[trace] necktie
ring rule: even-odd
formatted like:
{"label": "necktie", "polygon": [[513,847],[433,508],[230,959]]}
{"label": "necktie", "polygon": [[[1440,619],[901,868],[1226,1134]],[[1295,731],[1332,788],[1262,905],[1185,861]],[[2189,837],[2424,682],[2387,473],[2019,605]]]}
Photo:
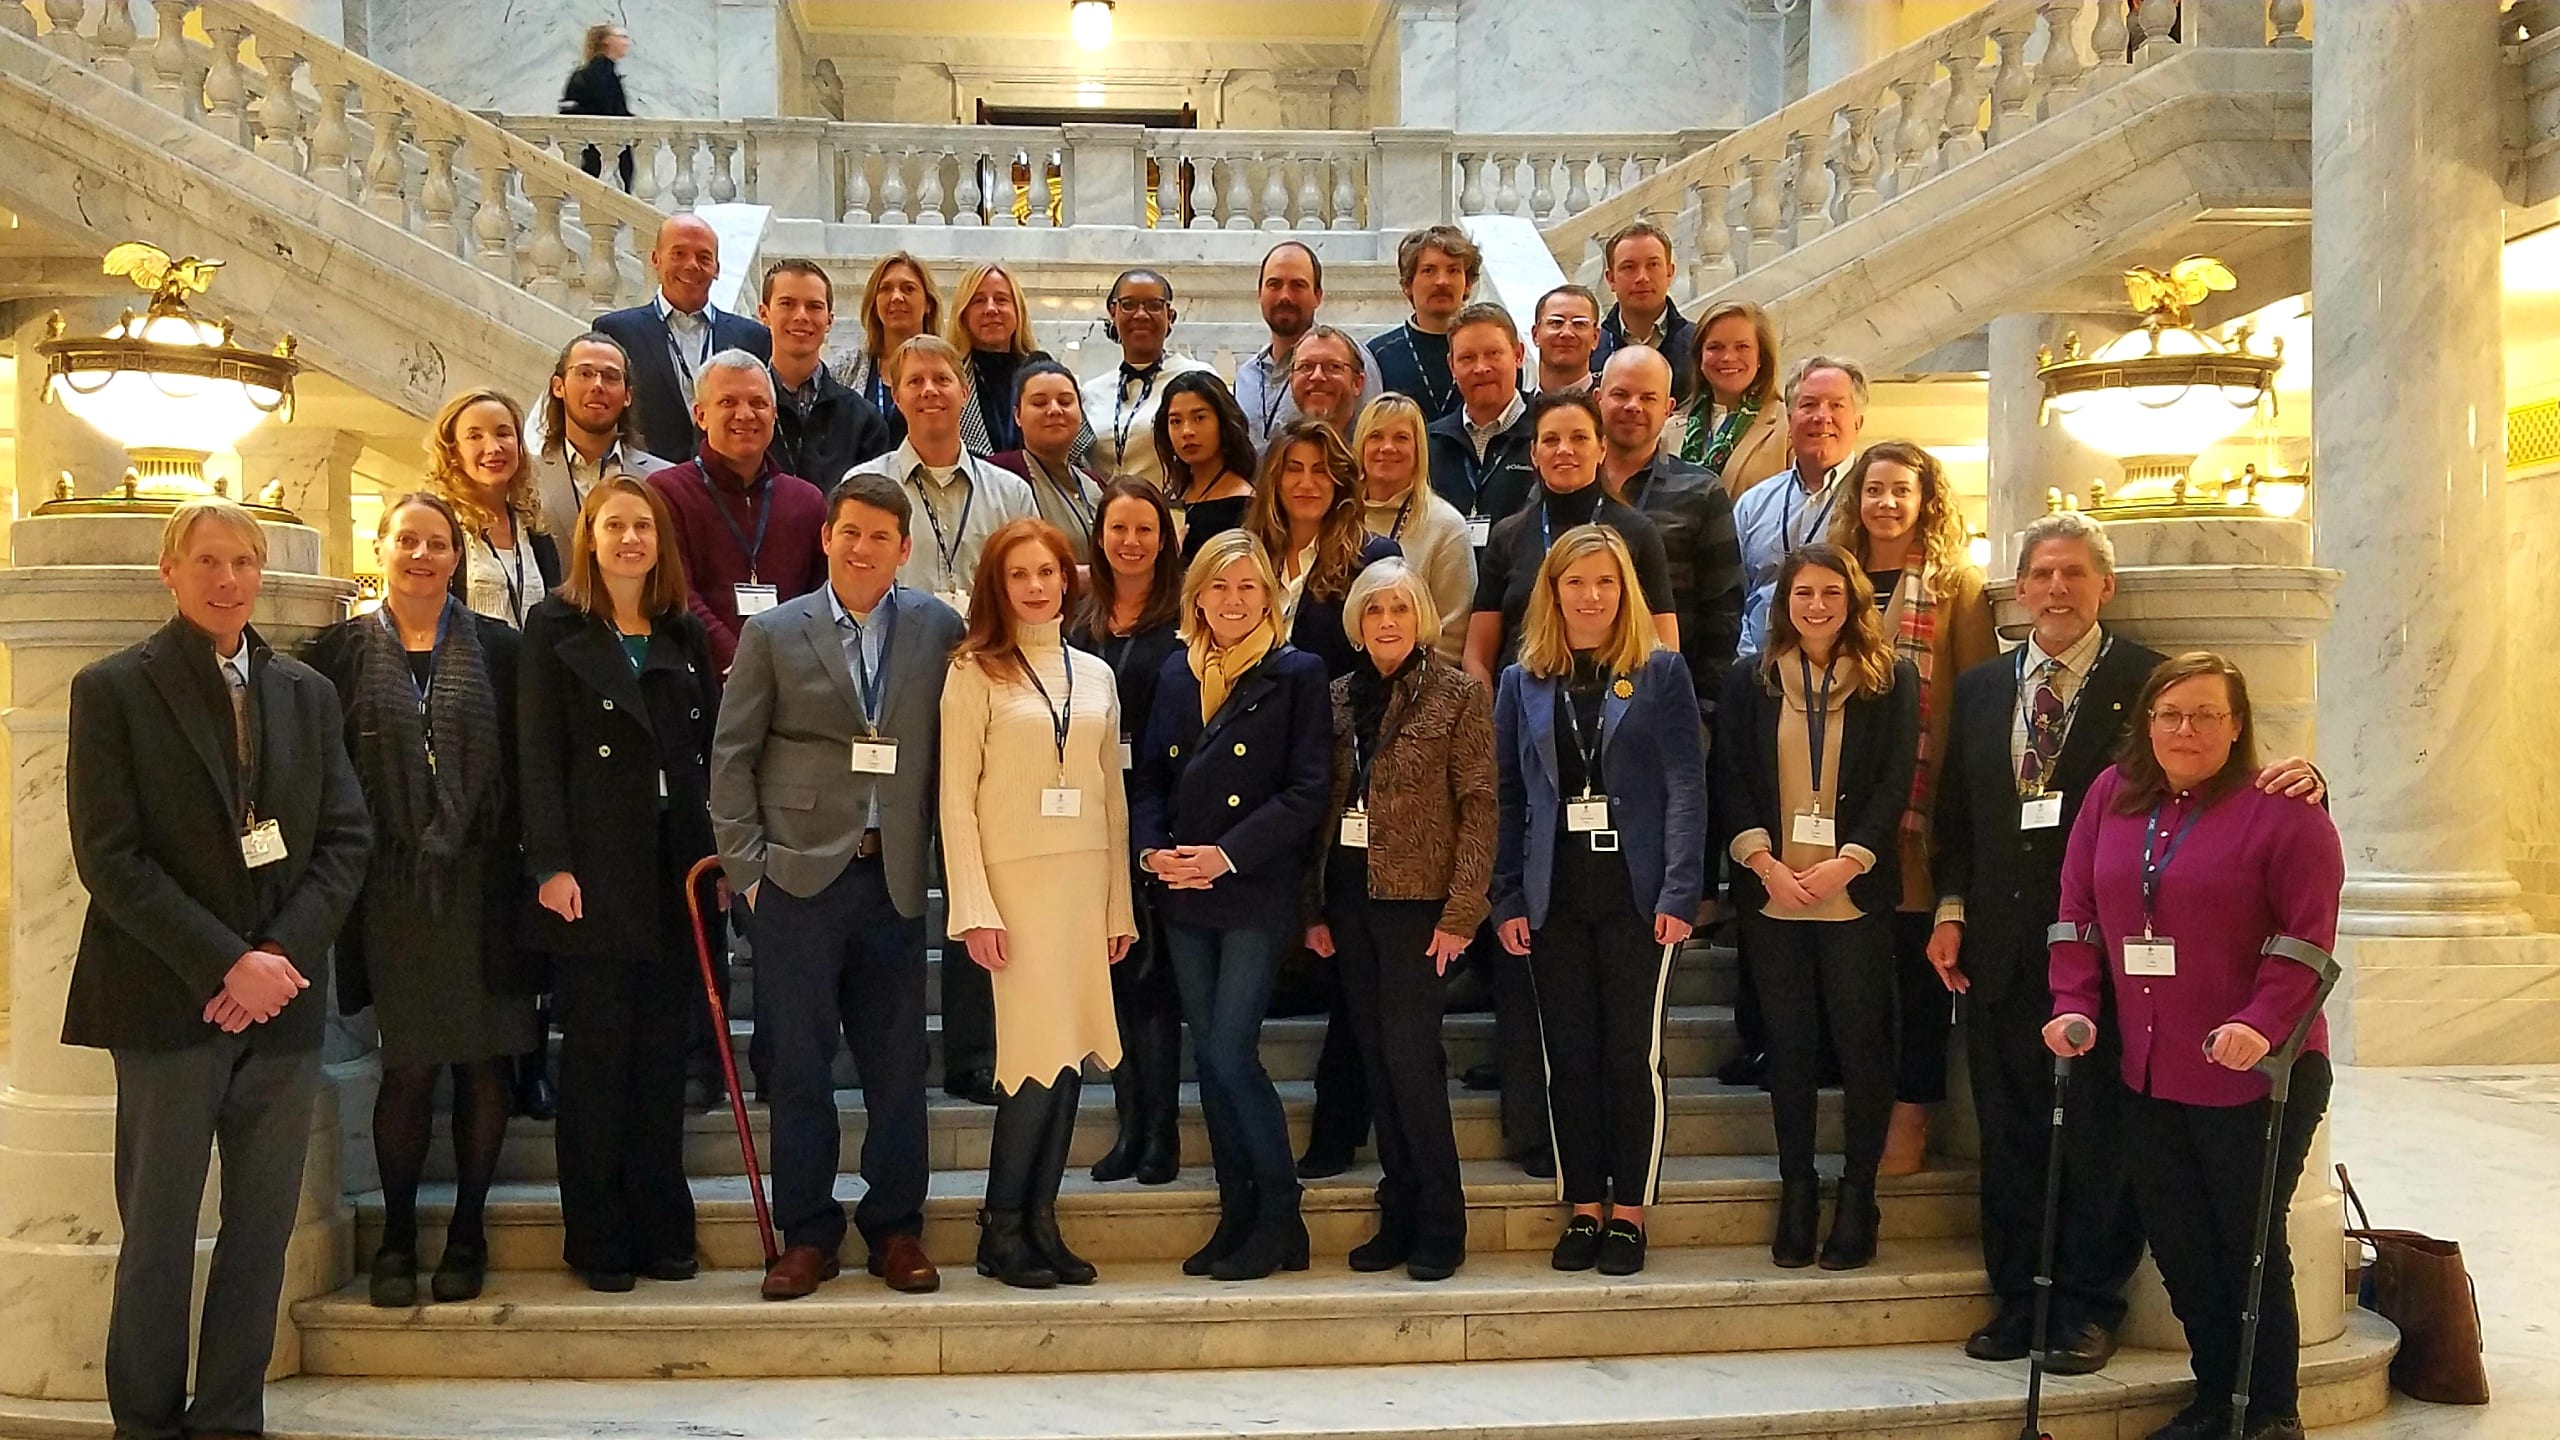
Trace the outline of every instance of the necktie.
{"label": "necktie", "polygon": [[2022,759],[2019,779],[2022,793],[2030,795],[2042,793],[2046,788],[2046,780],[2063,742],[2062,721],[2066,708],[2055,683],[2062,668],[2059,661],[2049,660],[2041,668],[2040,683],[2030,702],[2026,753]]}

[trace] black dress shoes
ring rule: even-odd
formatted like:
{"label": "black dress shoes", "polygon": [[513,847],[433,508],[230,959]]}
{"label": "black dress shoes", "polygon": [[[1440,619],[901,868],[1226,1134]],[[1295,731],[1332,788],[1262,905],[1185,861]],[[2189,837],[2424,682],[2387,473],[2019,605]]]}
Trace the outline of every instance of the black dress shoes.
{"label": "black dress shoes", "polygon": [[1646,1251],[1646,1234],[1641,1228],[1626,1220],[1612,1218],[1603,1232],[1596,1268],[1601,1274],[1614,1277],[1634,1275],[1642,1270]]}
{"label": "black dress shoes", "polygon": [[989,1069],[975,1069],[946,1075],[945,1093],[954,1098],[985,1106],[997,1106],[1001,1097],[995,1086],[993,1071]]}
{"label": "black dress shoes", "polygon": [[1985,1362],[2007,1362],[2025,1358],[2030,1354],[2032,1343],[2033,1311],[2031,1303],[2010,1302],[2004,1304],[1994,1318],[1975,1331],[1966,1341],[1964,1351],[1968,1357]]}
{"label": "black dress shoes", "polygon": [[2145,1440],[2228,1440],[2229,1404],[2227,1398],[2213,1399],[2199,1397],[2193,1400],[2165,1425],[2151,1432]]}
{"label": "black dress shoes", "polygon": [[2084,1375],[2101,1371],[2116,1351],[2117,1341],[2113,1333],[2092,1322],[2081,1321],[2052,1327],[2044,1366],[2048,1373],[2059,1375]]}
{"label": "black dress shoes", "polygon": [[1296,1173],[1299,1178],[1308,1180],[1329,1178],[1343,1174],[1351,1167],[1354,1157],[1349,1151],[1318,1150],[1312,1147],[1296,1163]]}

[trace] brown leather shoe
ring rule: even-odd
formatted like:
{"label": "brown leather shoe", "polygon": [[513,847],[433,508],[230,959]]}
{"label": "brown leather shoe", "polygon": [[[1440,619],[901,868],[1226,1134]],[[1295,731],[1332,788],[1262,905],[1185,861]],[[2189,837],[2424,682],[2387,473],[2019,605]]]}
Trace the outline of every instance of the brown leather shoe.
{"label": "brown leather shoe", "polygon": [[809,1296],[823,1282],[840,1274],[839,1257],[813,1245],[794,1245],[785,1249],[768,1270],[761,1286],[761,1297],[769,1301],[791,1300]]}
{"label": "brown leather shoe", "polygon": [[925,1252],[919,1237],[906,1234],[890,1236],[881,1247],[873,1249],[866,1266],[870,1274],[883,1278],[891,1289],[906,1293],[929,1293],[938,1290],[940,1283],[939,1272]]}

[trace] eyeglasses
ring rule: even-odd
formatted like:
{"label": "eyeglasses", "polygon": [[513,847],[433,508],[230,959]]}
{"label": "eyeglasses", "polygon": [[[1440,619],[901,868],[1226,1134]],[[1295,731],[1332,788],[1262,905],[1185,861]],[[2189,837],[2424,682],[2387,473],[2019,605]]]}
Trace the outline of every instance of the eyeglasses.
{"label": "eyeglasses", "polygon": [[1567,332],[1578,335],[1591,333],[1596,327],[1596,322],[1587,318],[1575,317],[1550,317],[1540,323],[1540,328],[1550,330]]}
{"label": "eyeglasses", "polygon": [[2207,708],[2190,711],[2171,709],[2163,709],[2152,711],[2151,720],[2154,728],[2167,733],[2194,731],[2199,732],[2215,728],[2232,718],[2233,712],[2227,710]]}
{"label": "eyeglasses", "polygon": [[606,383],[619,384],[625,380],[625,373],[617,368],[578,365],[570,368],[566,373],[568,377],[583,383]]}
{"label": "eyeglasses", "polygon": [[1109,301],[1109,308],[1123,314],[1153,316],[1161,316],[1169,310],[1169,302],[1161,299],[1122,298]]}
{"label": "eyeglasses", "polygon": [[1317,377],[1329,375],[1346,376],[1356,373],[1354,366],[1348,363],[1325,360],[1301,360],[1293,366],[1294,373]]}

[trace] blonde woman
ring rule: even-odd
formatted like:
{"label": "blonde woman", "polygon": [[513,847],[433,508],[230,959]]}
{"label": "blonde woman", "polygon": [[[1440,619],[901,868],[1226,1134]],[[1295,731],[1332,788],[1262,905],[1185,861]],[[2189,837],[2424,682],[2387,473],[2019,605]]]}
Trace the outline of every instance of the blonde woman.
{"label": "blonde woman", "polygon": [[1769,315],[1756,304],[1735,299],[1714,307],[1692,327],[1690,353],[1680,358],[1697,381],[1694,396],[1672,419],[1667,439],[1681,457],[1720,475],[1732,499],[1790,466],[1791,454],[1784,406],[1774,403],[1780,374],[1776,331]]}
{"label": "blonde woman", "polygon": [[1898,839],[1902,897],[1892,922],[1899,1011],[1896,1098],[1880,1175],[1914,1174],[1925,1162],[1931,1107],[1945,1100],[1951,1016],[1950,991],[1926,956],[1938,895],[1931,873],[1930,818],[1947,747],[1957,674],[1995,655],[1998,646],[1982,574],[1966,554],[1963,524],[1943,470],[1928,450],[1907,441],[1883,441],[1865,450],[1842,482],[1849,503],[1838,507],[1828,539],[1861,564],[1872,587],[1885,634],[1900,657],[1912,663],[1920,680],[1918,746],[1913,787]]}
{"label": "blonde woman", "polygon": [[[866,281],[858,311],[864,339],[861,350],[832,367],[850,387],[862,393],[888,422],[894,442],[904,442],[907,422],[896,406],[894,382],[888,374],[890,358],[911,338],[940,332],[943,305],[928,265],[914,255],[900,250],[877,261]],[[835,477],[821,477],[816,483],[832,484]]]}
{"label": "blonde woman", "polygon": [[1662,643],[1643,605],[1634,557],[1616,528],[1586,523],[1560,534],[1539,566],[1517,662],[1503,670],[1495,706],[1501,820],[1491,904],[1504,950],[1529,960],[1548,1071],[1548,1101],[1561,1197],[1572,1209],[1550,1260],[1555,1268],[1626,1276],[1643,1268],[1645,1210],[1659,1191],[1664,1083],[1659,1057],[1667,969],[1699,911],[1708,823],[1704,748],[1693,684],[1679,651]]}
{"label": "blonde woman", "polygon": [[1780,565],[1765,652],[1741,659],[1725,678],[1715,719],[1716,825],[1733,865],[1733,894],[1765,1019],[1782,1193],[1772,1259],[1785,1269],[1814,1263],[1820,1188],[1814,1165],[1819,1028],[1825,1016],[1843,1075],[1845,1157],[1833,1227],[1818,1257],[1824,1269],[1856,1269],[1872,1261],[1876,1242],[1875,1182],[1894,1096],[1892,917],[1902,889],[1896,841],[1910,796],[1918,729],[1918,677],[1883,633],[1866,577],[1854,559],[1833,545],[1796,548]]}
{"label": "blonde woman", "polygon": [[524,443],[523,411],[515,400],[494,388],[477,388],[454,395],[440,409],[428,433],[429,489],[453,507],[465,529],[463,564],[455,568],[451,592],[473,611],[521,630],[534,607],[561,581],[559,554],[551,537],[540,532],[540,501],[536,467]]}
{"label": "blonde woman", "polygon": [[1108,967],[1122,960],[1135,938],[1125,798],[1119,776],[1119,713],[1111,669],[1102,658],[1064,646],[1060,622],[1076,599],[1077,567],[1065,535],[1042,519],[1008,522],[986,545],[974,578],[970,628],[957,648],[942,695],[941,821],[950,933],[993,981],[998,1095],[976,1264],[979,1272],[1021,1289],[1093,1283],[1097,1271],[1067,1248],[1056,1223],[1056,1200],[1074,1131],[1083,1062],[1117,1066],[1122,1056]]}
{"label": "blonde woman", "polygon": [[[953,293],[953,308],[942,337],[964,356],[972,398],[962,415],[964,447],[973,455],[984,456],[1023,448],[1022,434],[1015,411],[1017,374],[1026,362],[1053,358],[1035,344],[1027,304],[1015,279],[1001,264],[991,262],[970,267]],[[1070,452],[1070,460],[1079,462],[1090,447],[1090,430],[1084,429]]]}
{"label": "blonde woman", "polygon": [[1441,656],[1454,664],[1461,659],[1476,580],[1475,555],[1463,513],[1431,488],[1427,426],[1419,404],[1402,395],[1383,395],[1363,408],[1350,445],[1360,474],[1363,521],[1369,533],[1398,542],[1407,564],[1426,583],[1441,624],[1438,633],[1426,639]]}
{"label": "blonde woman", "polygon": [[1368,534],[1364,523],[1359,472],[1337,431],[1322,421],[1297,420],[1281,428],[1266,448],[1243,524],[1274,560],[1279,584],[1281,625],[1291,644],[1324,660],[1329,678],[1348,673],[1359,661],[1343,630],[1343,601],[1355,576],[1376,560],[1403,553],[1397,541]]}

